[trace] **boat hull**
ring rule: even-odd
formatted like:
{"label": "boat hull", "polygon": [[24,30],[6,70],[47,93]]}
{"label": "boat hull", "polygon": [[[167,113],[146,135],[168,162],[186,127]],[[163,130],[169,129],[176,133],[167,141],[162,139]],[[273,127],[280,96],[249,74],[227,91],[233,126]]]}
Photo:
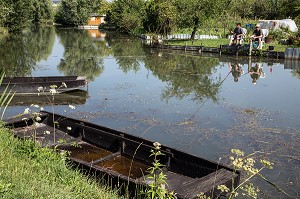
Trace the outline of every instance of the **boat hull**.
{"label": "boat hull", "polygon": [[[122,187],[134,194],[139,190],[147,188],[152,181],[148,178],[149,175],[147,170],[151,165],[153,161],[150,150],[154,150],[153,141],[148,140],[95,124],[90,123],[43,111],[40,116],[42,120],[38,126],[32,126],[32,121],[24,121],[24,116],[7,120],[6,124],[11,127],[16,136],[22,138],[31,138],[35,135],[36,141],[40,142],[42,146],[49,147],[54,147],[61,150],[67,150],[71,152],[70,158],[74,163],[87,171],[93,172],[101,175],[103,179],[107,179],[111,183],[119,188]],[[166,190],[167,189],[176,193],[177,198],[195,198],[202,192],[209,196],[219,197],[221,194],[216,186],[223,184],[230,188],[239,184],[240,172],[235,172],[229,167],[165,146],[161,146],[161,151],[164,155],[159,158],[160,163],[164,165],[163,171],[167,178]],[[58,122],[54,135],[53,128],[53,121]],[[64,139],[64,145],[60,142]],[[76,147],[73,143],[76,142]]]}
{"label": "boat hull", "polygon": [[[12,93],[16,92],[16,95],[25,95],[38,94],[36,93],[43,94],[48,94],[52,92],[50,90],[53,85],[57,86],[56,87],[56,93],[62,93],[75,90],[80,89],[87,87],[87,81],[85,77],[75,76],[51,76],[47,77],[5,77],[2,82],[0,86],[0,93],[4,92],[7,87],[7,91],[11,91]],[[62,84],[65,83],[66,87]]]}

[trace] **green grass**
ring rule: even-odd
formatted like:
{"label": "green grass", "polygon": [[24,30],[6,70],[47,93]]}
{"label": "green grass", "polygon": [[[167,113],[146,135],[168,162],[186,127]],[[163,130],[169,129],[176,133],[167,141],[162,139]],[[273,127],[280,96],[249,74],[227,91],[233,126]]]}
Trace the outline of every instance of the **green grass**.
{"label": "green grass", "polygon": [[46,198],[57,199],[59,198],[64,199],[68,198],[77,199],[108,199],[121,198],[117,195],[117,191],[112,190],[106,186],[99,183],[84,175],[78,171],[71,169],[66,162],[64,156],[61,155],[48,148],[42,148],[36,145],[31,141],[25,141],[14,138],[8,129],[0,127],[0,198],[12,199],[19,198],[17,199]]}
{"label": "green grass", "polygon": [[[229,44],[229,40],[225,38],[221,38],[219,39],[211,39],[193,40],[195,41],[187,40],[172,40],[165,42],[165,44],[172,45],[176,45],[185,46],[183,45],[192,46],[197,46],[216,47],[220,47],[220,45],[224,45]],[[277,41],[273,41],[272,43],[264,45],[263,50],[267,50],[269,45],[274,46],[274,51],[283,52],[285,52],[286,47],[287,48],[292,48],[296,46],[290,46],[278,44],[278,42]],[[247,42],[246,40],[245,44],[249,44],[248,40]]]}

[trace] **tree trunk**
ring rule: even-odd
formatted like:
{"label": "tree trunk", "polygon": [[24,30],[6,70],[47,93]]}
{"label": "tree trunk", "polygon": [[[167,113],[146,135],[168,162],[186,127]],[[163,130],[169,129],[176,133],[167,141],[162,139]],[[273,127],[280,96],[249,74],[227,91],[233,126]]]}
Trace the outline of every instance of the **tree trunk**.
{"label": "tree trunk", "polygon": [[194,40],[196,34],[199,24],[199,18],[195,18],[194,21],[194,26],[193,30],[191,34],[191,38],[189,39]]}

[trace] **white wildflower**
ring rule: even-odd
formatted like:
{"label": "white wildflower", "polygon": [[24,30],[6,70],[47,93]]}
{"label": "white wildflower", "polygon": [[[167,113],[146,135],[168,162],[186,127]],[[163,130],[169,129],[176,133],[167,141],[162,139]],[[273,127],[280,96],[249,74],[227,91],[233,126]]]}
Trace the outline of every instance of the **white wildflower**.
{"label": "white wildflower", "polygon": [[24,114],[29,114],[30,113],[30,109],[28,108],[27,108],[24,110]]}
{"label": "white wildflower", "polygon": [[221,191],[222,192],[228,192],[231,190],[225,185],[218,185],[217,189]]}
{"label": "white wildflower", "polygon": [[46,130],[44,133],[45,134],[49,135],[50,133],[51,132]]}
{"label": "white wildflower", "polygon": [[56,89],[52,88],[53,89],[49,89],[49,92],[53,95],[57,93]]}
{"label": "white wildflower", "polygon": [[162,145],[158,142],[154,142],[153,144],[156,150],[157,148],[159,150],[161,146]]}
{"label": "white wildflower", "polygon": [[42,107],[41,106],[40,111],[43,111],[45,109]]}
{"label": "white wildflower", "polygon": [[71,131],[73,129],[71,127],[67,127],[67,130]]}
{"label": "white wildflower", "polygon": [[71,105],[69,105],[69,108],[74,109],[75,109],[75,106]]}
{"label": "white wildflower", "polygon": [[37,91],[38,89],[38,93],[39,92],[43,91],[44,88],[42,87],[38,87]]}
{"label": "white wildflower", "polygon": [[36,117],[36,121],[41,121],[41,117],[37,116],[39,117]]}

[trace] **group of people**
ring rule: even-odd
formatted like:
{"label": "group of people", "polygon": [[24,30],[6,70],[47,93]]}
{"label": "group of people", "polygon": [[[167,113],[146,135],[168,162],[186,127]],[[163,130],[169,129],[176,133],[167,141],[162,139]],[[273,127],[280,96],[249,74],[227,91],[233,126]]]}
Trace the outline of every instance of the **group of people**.
{"label": "group of people", "polygon": [[[241,38],[242,40],[245,36],[245,33],[242,27],[241,28],[241,23],[237,23],[236,26],[236,28],[232,31],[231,32],[232,36],[230,38],[229,45],[232,45],[233,43],[238,44],[240,44]],[[262,49],[262,40],[263,34],[259,24],[258,23],[255,27],[255,28],[252,35],[250,37],[250,46],[252,46],[254,41],[259,43],[257,47],[258,49]]]}
{"label": "group of people", "polygon": [[[262,71],[262,67],[260,63],[257,63],[253,66],[249,65],[248,68],[248,72],[245,74],[249,73],[252,80],[252,83],[255,84],[260,77],[263,78],[267,75]],[[242,66],[236,63],[237,64],[231,64],[229,61],[228,65],[231,73],[234,79],[234,82],[238,82],[239,77],[241,77],[244,73]]]}

